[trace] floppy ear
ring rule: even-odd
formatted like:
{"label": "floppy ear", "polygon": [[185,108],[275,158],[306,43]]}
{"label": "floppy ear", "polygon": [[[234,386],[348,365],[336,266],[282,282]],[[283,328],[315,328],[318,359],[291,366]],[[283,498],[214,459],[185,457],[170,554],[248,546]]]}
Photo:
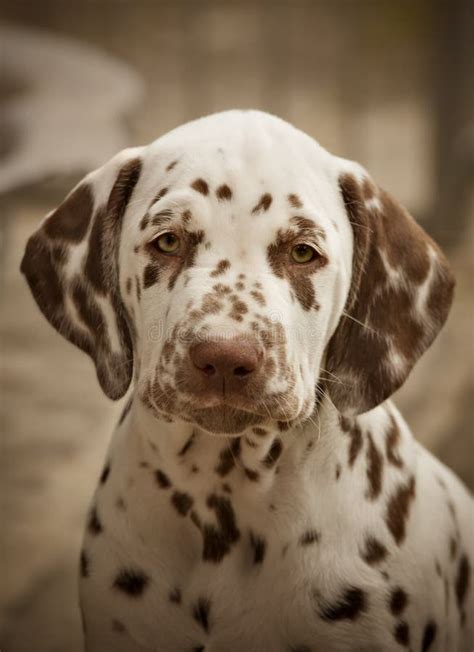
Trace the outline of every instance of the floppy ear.
{"label": "floppy ear", "polygon": [[417,224],[404,208],[387,193],[376,186],[364,170],[352,164],[351,171],[341,173],[338,180],[341,198],[353,231],[353,254],[351,287],[341,319],[328,345],[326,367],[342,382],[331,384],[330,394],[335,405],[343,413],[356,414],[366,412],[384,401],[402,385],[417,360],[433,341],[447,318],[454,290],[454,278],[445,258],[437,246]]}
{"label": "floppy ear", "polygon": [[139,178],[141,169],[140,148],[123,151],[102,167],[84,178],[57,209],[47,216],[37,231],[29,238],[21,266],[37,304],[47,319],[61,334],[88,354],[95,362],[98,380],[105,394],[112,399],[118,399],[126,392],[131,380],[133,368],[133,350],[129,326],[119,290],[118,251],[123,216]]}

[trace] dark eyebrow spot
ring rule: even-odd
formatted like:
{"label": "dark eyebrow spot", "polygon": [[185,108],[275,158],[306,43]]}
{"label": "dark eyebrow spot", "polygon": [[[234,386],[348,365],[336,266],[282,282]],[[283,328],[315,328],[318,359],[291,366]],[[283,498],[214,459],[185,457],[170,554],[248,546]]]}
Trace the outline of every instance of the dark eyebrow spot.
{"label": "dark eyebrow spot", "polygon": [[252,214],[254,214],[263,211],[267,211],[269,208],[272,202],[272,196],[268,193],[264,193],[266,194],[262,195],[258,203],[252,210]]}
{"label": "dark eyebrow spot", "polygon": [[167,194],[168,190],[168,188],[166,187],[164,187],[156,194],[150,205],[151,206],[160,199]]}
{"label": "dark eyebrow spot", "polygon": [[228,185],[224,184],[221,184],[216,191],[216,195],[219,200],[230,200],[232,197],[232,192]]}
{"label": "dark eyebrow spot", "polygon": [[186,224],[191,220],[192,216],[192,214],[190,210],[185,210],[182,214],[182,219],[184,224]]}
{"label": "dark eyebrow spot", "polygon": [[326,239],[326,235],[325,231],[312,220],[303,216],[293,216],[290,220],[291,224],[296,226],[302,230],[307,230],[315,231],[318,237],[322,239]]}
{"label": "dark eyebrow spot", "polygon": [[297,208],[301,208],[303,204],[298,196],[298,195],[292,193],[287,196],[289,202],[292,207]]}
{"label": "dark eyebrow spot", "polygon": [[202,179],[198,177],[191,185],[192,188],[198,192],[206,196],[208,195],[209,191],[209,187],[207,183]]}

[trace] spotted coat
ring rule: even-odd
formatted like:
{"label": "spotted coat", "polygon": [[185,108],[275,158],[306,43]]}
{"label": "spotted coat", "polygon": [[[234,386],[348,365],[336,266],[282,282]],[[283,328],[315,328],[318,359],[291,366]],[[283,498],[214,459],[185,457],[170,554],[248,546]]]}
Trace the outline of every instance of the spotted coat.
{"label": "spotted coat", "polygon": [[445,256],[397,202],[377,186],[361,166],[329,154],[310,138],[279,119],[257,112],[230,111],[187,124],[145,147],[125,150],[81,182],[29,239],[21,266],[40,309],[57,330],[92,357],[103,392],[114,400],[128,394],[89,511],[80,560],[80,603],[88,652],[228,652],[471,651],[473,630],[473,511],[471,498],[457,478],[416,442],[390,399],[444,323],[450,307],[454,283]]}

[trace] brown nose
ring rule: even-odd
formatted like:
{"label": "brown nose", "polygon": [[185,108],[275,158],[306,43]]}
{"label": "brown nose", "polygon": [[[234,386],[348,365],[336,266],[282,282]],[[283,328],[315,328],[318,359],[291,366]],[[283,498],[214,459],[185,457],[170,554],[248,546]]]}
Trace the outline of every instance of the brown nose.
{"label": "brown nose", "polygon": [[259,369],[262,358],[262,353],[257,342],[250,339],[236,337],[236,338],[215,342],[199,342],[191,346],[190,355],[193,365],[203,380],[207,380],[206,384],[221,387],[224,380],[226,388],[241,384]]}

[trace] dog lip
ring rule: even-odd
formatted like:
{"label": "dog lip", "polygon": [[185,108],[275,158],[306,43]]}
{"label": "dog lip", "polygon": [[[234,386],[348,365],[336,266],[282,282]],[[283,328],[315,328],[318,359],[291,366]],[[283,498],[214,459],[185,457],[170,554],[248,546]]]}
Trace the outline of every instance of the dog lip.
{"label": "dog lip", "polygon": [[[242,432],[249,427],[261,424],[266,417],[257,413],[227,405],[222,404],[211,407],[191,408],[188,412],[189,417],[198,425],[204,429],[214,434],[219,433],[230,435],[236,435]],[[229,407],[227,411],[223,407]]]}

